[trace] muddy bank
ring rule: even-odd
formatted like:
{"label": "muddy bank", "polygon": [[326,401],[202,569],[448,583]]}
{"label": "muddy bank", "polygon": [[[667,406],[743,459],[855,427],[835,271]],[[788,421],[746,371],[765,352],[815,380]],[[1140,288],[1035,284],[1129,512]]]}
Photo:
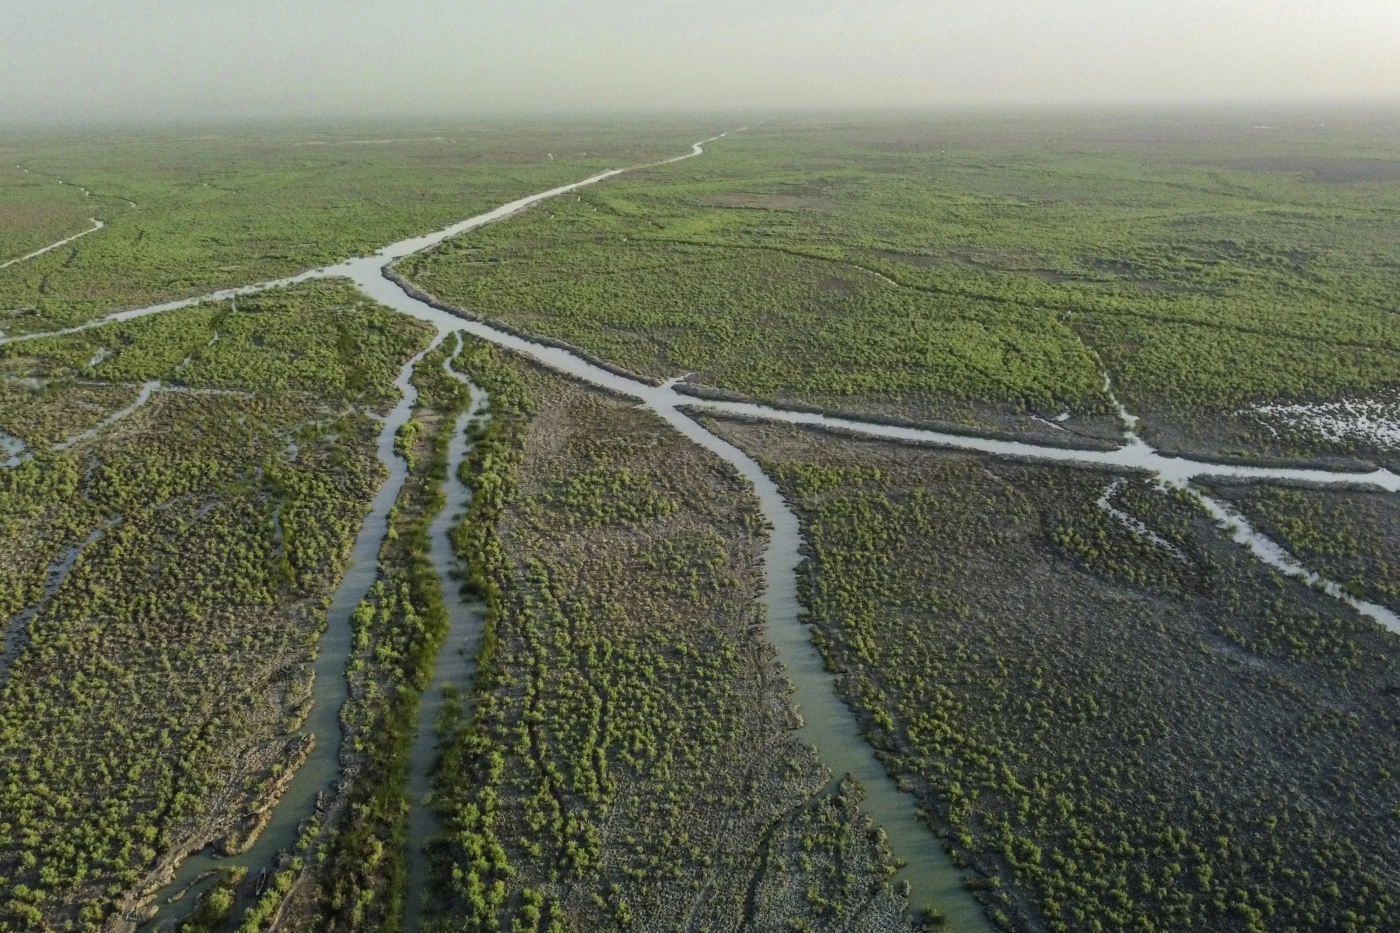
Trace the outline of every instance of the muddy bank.
{"label": "muddy bank", "polygon": [[[975,452],[920,450],[786,426],[720,422],[715,430],[763,460],[797,511],[808,543],[801,590],[819,644],[870,744],[925,808],[959,860],[985,879],[973,885],[1000,923],[1018,931],[1140,924],[1233,929],[1234,911],[1216,896],[1238,892],[1277,903],[1276,921],[1301,927],[1350,911],[1380,929],[1396,922],[1388,839],[1388,761],[1400,752],[1391,692],[1398,668],[1395,635],[1314,587],[1281,578],[1233,540],[1187,492],[1164,492],[1142,478],[1117,480],[1078,465],[1016,462]],[[1135,523],[1124,523],[1098,505],[1105,495]],[[1225,848],[1198,839],[1229,839]]]}

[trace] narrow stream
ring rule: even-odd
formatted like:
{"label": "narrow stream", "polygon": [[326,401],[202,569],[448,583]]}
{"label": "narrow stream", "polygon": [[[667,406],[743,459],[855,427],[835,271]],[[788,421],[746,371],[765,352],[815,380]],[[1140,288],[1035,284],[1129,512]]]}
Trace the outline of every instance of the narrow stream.
{"label": "narrow stream", "polygon": [[92,530],[83,542],[68,547],[60,560],[49,567],[40,601],[33,606],[26,608],[11,619],[3,631],[3,648],[0,652],[0,688],[7,681],[10,666],[23,648],[27,640],[28,628],[32,621],[44,608],[66,581],[81,554],[105,534],[110,524]]}
{"label": "narrow stream", "polygon": [[[577,183],[518,200],[428,235],[388,246],[375,254],[283,279],[112,315],[56,334],[70,333],[109,323],[323,277],[346,276],[375,300],[434,325],[440,335],[460,330],[533,359],[551,369],[622,396],[638,400],[687,437],[726,461],[752,483],[772,532],[764,563],[769,634],[795,688],[794,699],[803,715],[802,739],[815,745],[834,774],[854,774],[867,788],[866,810],[886,832],[894,854],[909,864],[898,876],[910,882],[917,903],[931,902],[948,916],[952,930],[991,930],[977,902],[966,892],[941,843],[918,817],[915,797],[899,791],[861,735],[855,717],[835,693],[835,678],[826,671],[796,599],[801,526],[776,485],[750,456],[707,430],[689,414],[706,412],[824,428],[860,435],[1045,462],[1072,463],[1151,473],[1165,485],[1186,486],[1196,477],[1218,476],[1337,485],[1369,485],[1400,492],[1400,478],[1385,469],[1362,475],[1321,470],[1214,464],[1162,455],[1130,432],[1127,445],[1112,451],[1080,450],[958,435],[778,409],[766,405],[703,400],[675,391],[675,382],[654,386],[615,374],[563,349],[537,343],[455,315],[411,296],[384,275],[393,261],[490,222],[508,217],[532,204],[620,174],[613,169]],[[331,610],[316,666],[315,707],[305,729],[323,738],[274,811],[273,820],[251,851],[235,859],[215,860],[205,853],[185,861],[168,892],[214,868],[229,864],[268,865],[274,853],[292,844],[298,823],[313,812],[317,793],[331,788],[338,774],[338,714],[346,695],[344,673],[351,637],[348,615],[374,581],[386,515],[404,481],[404,465],[393,453],[393,433],[408,417],[415,395],[407,380],[416,359],[404,368],[397,383],[405,394],[380,433],[380,457],[392,474],[377,496]],[[440,702],[440,684],[467,676],[471,662],[460,641],[449,644],[423,712]],[[421,729],[414,759],[415,800],[421,800],[424,770],[432,758],[431,731]],[[1232,523],[1238,537],[1263,558],[1267,539],[1255,534],[1239,516],[1216,516]],[[410,843],[415,849],[433,829],[416,809]],[[451,548],[433,560],[445,582],[451,579]],[[469,639],[473,623],[461,606],[463,625],[454,624],[452,638]],[[702,142],[690,152],[660,165],[703,154]],[[422,861],[412,872],[418,876],[416,902],[421,900]],[[46,336],[37,334],[0,339],[0,343]],[[449,507],[439,521],[448,522],[456,510]]]}
{"label": "narrow stream", "polygon": [[137,398],[128,406],[114,413],[87,430],[53,446],[55,450],[64,450],[94,438],[102,431],[131,414],[143,406],[160,387],[160,381],[149,381],[143,384]]}
{"label": "narrow stream", "polygon": [[1112,500],[1119,490],[1126,485],[1126,478],[1120,477],[1113,480],[1096,502],[1096,506],[1134,534],[1148,541],[1167,552],[1180,561],[1185,561],[1186,557],[1175,545],[1153,532],[1146,524],[1136,517],[1114,506]]}
{"label": "narrow stream", "polygon": [[57,241],[25,255],[8,260],[0,263],[0,270],[25,261],[35,258],[52,250],[59,248],[80,238],[101,229],[105,226],[104,222],[96,218],[90,218],[91,227],[78,233]]}
{"label": "narrow stream", "polygon": [[196,897],[215,883],[222,869],[245,865],[252,876],[271,866],[278,852],[293,848],[301,821],[316,813],[319,796],[332,794],[340,775],[340,712],[348,697],[346,671],[352,648],[351,614],[368,592],[378,576],[378,555],[388,528],[388,515],[407,476],[407,464],[394,452],[395,433],[410,417],[418,393],[410,382],[414,366],[443,339],[439,333],[429,347],[404,364],[394,384],[403,394],[381,426],[376,453],[390,473],[373,499],[369,513],[356,538],[346,571],[332,598],[314,664],[313,707],[299,734],[316,736],[316,744],[273,809],[271,819],[250,849],[238,856],[219,857],[209,847],[183,860],[172,881],[158,892],[155,903],[159,911],[152,919],[162,925],[173,924],[187,914]]}
{"label": "narrow stream", "polygon": [[432,767],[437,755],[436,725],[445,704],[444,687],[458,687],[467,696],[474,676],[486,608],[478,598],[460,593],[461,566],[451,545],[451,530],[467,512],[472,500],[471,490],[457,475],[474,445],[467,435],[468,426],[483,425],[489,419],[488,396],[453,368],[449,359],[443,366],[452,377],[469,385],[473,397],[469,408],[457,418],[448,451],[445,505],[429,527],[430,559],[441,582],[450,627],[436,659],[432,683],[422,697],[415,742],[409,757],[408,793],[410,802],[408,827],[406,931],[416,933],[422,928],[427,895],[428,861],[424,844],[438,835],[439,823],[430,800],[433,788]]}
{"label": "narrow stream", "polygon": [[1211,515],[1230,531],[1235,541],[1245,546],[1262,562],[1274,568],[1286,576],[1298,579],[1310,586],[1318,588],[1328,595],[1351,606],[1363,615],[1372,618],[1394,633],[1400,634],[1400,615],[1386,607],[1353,597],[1340,585],[1303,566],[1281,545],[1252,528],[1245,517],[1235,510],[1193,487],[1193,493]]}

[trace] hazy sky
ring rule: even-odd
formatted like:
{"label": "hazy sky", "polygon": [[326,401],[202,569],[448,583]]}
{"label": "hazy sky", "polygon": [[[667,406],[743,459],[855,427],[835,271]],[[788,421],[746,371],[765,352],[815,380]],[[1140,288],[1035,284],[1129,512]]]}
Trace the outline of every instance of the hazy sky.
{"label": "hazy sky", "polygon": [[0,120],[151,117],[218,119],[259,115],[518,112],[647,109],[900,106],[1070,102],[1400,99],[1400,0],[654,0],[106,0],[8,0],[0,7]]}

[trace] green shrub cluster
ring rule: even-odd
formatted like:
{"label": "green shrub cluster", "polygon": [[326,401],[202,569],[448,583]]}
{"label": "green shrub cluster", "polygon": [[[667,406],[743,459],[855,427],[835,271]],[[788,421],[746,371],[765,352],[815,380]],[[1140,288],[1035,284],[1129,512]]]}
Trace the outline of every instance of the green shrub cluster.
{"label": "green shrub cluster", "polygon": [[[376,424],[359,407],[379,407],[392,396],[392,373],[427,340],[423,328],[380,309],[345,307],[342,287],[317,285],[275,294],[248,310],[190,311],[257,321],[245,334],[277,335],[268,341],[231,337],[208,348],[224,393],[158,392],[141,408],[65,452],[37,448],[32,462],[0,473],[0,616],[24,627],[0,678],[0,915],[0,930],[47,926],[97,930],[117,902],[124,902],[158,862],[236,831],[295,764],[299,742],[285,734],[299,722],[324,609],[382,473],[375,457]],[[6,369],[45,385],[33,401],[36,423],[66,424],[82,409],[70,396],[87,388],[71,380],[92,356],[92,340],[117,350],[81,379],[162,377],[174,383],[180,361],[159,349],[171,334],[159,317],[4,349]],[[350,358],[319,355],[325,338],[315,325],[336,322],[360,344],[360,388],[344,378]],[[318,359],[301,384],[286,364]]]}
{"label": "green shrub cluster", "polygon": [[[1272,573],[1217,529],[1188,494],[1164,495],[1142,480],[1120,481],[1094,470],[1018,464],[805,435],[791,429],[720,425],[727,436],[760,453],[799,511],[810,552],[802,593],[831,669],[845,672],[840,688],[892,773],[911,783],[961,863],[976,871],[976,888],[993,915],[1015,930],[1388,930],[1396,924],[1400,893],[1386,875],[1400,748],[1389,685],[1397,671],[1390,635],[1334,600]],[[1111,486],[1114,506],[1144,523],[1159,541],[1143,536],[1096,505]],[[1292,500],[1293,493],[1259,491],[1255,501]]]}
{"label": "green shrub cluster", "polygon": [[[813,918],[819,928],[833,929],[877,909],[898,929],[901,909],[887,885],[888,857],[862,827],[855,804],[821,811],[834,833],[829,839],[801,820],[805,805],[824,783],[819,766],[790,737],[795,721],[784,716],[786,690],[758,628],[760,522],[737,480],[648,414],[543,375],[483,345],[471,343],[459,362],[491,395],[492,420],[464,470],[474,490],[472,509],[453,539],[489,609],[476,683],[445,723],[446,744],[436,772],[443,837],[433,848],[433,929],[524,931],[696,925],[715,928]],[[792,884],[813,888],[829,905],[786,898]],[[809,864],[787,855],[813,834]]]}
{"label": "green shrub cluster", "polygon": [[1221,139],[1185,125],[1153,129],[1154,145],[1126,142],[1100,126],[1001,132],[929,121],[889,124],[761,127],[714,144],[702,159],[622,179],[403,261],[405,274],[446,301],[579,346],[633,371],[660,378],[692,372],[698,382],[767,399],[923,418],[991,418],[970,403],[991,403],[1005,411],[1105,413],[1101,368],[1107,367],[1126,402],[1141,413],[1208,416],[1259,401],[1361,395],[1400,384],[1400,341],[1391,322],[1400,270],[1394,219],[1400,188],[1394,181],[1339,183],[1328,171],[1394,165],[1393,144],[1340,133],[1330,138]]}

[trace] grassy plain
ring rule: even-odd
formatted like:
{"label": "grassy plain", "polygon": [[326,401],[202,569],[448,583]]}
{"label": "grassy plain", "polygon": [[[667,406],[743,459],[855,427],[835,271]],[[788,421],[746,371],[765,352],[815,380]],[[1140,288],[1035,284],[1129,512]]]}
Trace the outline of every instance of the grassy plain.
{"label": "grassy plain", "polygon": [[[595,171],[678,154],[707,132],[708,126],[678,121],[665,124],[618,122],[614,124],[381,126],[360,129],[291,127],[71,136],[9,134],[0,151],[0,261],[81,230],[92,215],[107,221],[108,228],[40,257],[0,270],[0,332],[19,333],[53,329],[119,310],[284,276],[365,253],[402,238],[422,234],[532,192],[577,180]],[[92,196],[84,199],[75,186],[90,188]]]}
{"label": "grassy plain", "polygon": [[[818,641],[887,767],[919,795],[996,919],[1011,930],[1383,931],[1397,924],[1400,891],[1388,866],[1400,801],[1394,636],[1335,601],[1273,573],[1221,532],[1189,497],[1161,494],[1145,481],[1087,469],[1044,466],[843,439],[792,429],[721,422],[720,431],[763,459],[799,511],[809,548],[803,587]],[[1157,540],[1136,533],[1097,503],[1106,492],[1112,505],[1145,523]]]}
{"label": "grassy plain", "polygon": [[[372,305],[339,283],[325,282],[260,297],[239,307],[214,306],[0,349],[6,396],[26,396],[24,404],[0,411],[0,426],[33,446],[33,460],[0,474],[0,611],[7,643],[0,710],[0,929],[96,928],[179,856],[212,842],[235,853],[246,845],[307,748],[290,734],[305,713],[316,638],[324,625],[324,609],[382,470],[373,452],[378,426],[367,414],[387,407],[393,373],[428,340],[424,326]],[[66,450],[47,446],[54,437],[72,436],[124,401],[93,391],[152,379],[164,383],[146,404]]]}
{"label": "grassy plain", "polygon": [[643,412],[524,366],[483,345],[461,360],[466,371],[491,393],[493,421],[467,464],[476,497],[456,540],[490,609],[476,689],[447,725],[448,745],[437,771],[445,836],[435,847],[433,930],[682,929],[900,929],[903,903],[886,878],[892,867],[858,810],[859,790],[829,788],[820,764],[791,738],[795,721],[771,646],[764,639],[759,605],[761,525],[752,495],[732,472]]}
{"label": "grassy plain", "polygon": [[[913,119],[895,122],[765,124],[713,144],[705,158],[620,179],[506,225],[484,229],[401,264],[407,276],[449,303],[578,345],[645,376],[661,378],[692,372],[697,383],[767,399],[1030,433],[1113,435],[1102,385],[1106,368],[1129,406],[1147,417],[1146,430],[1175,446],[1226,452],[1309,453],[1296,444],[1283,449],[1242,409],[1261,401],[1363,395],[1400,384],[1400,332],[1394,325],[1400,264],[1400,121],[1392,114],[1334,120],[1325,128],[1297,114],[1266,131],[1243,114],[1171,118]],[[1076,416],[1057,429],[1025,415],[1051,418],[1069,410]]]}

